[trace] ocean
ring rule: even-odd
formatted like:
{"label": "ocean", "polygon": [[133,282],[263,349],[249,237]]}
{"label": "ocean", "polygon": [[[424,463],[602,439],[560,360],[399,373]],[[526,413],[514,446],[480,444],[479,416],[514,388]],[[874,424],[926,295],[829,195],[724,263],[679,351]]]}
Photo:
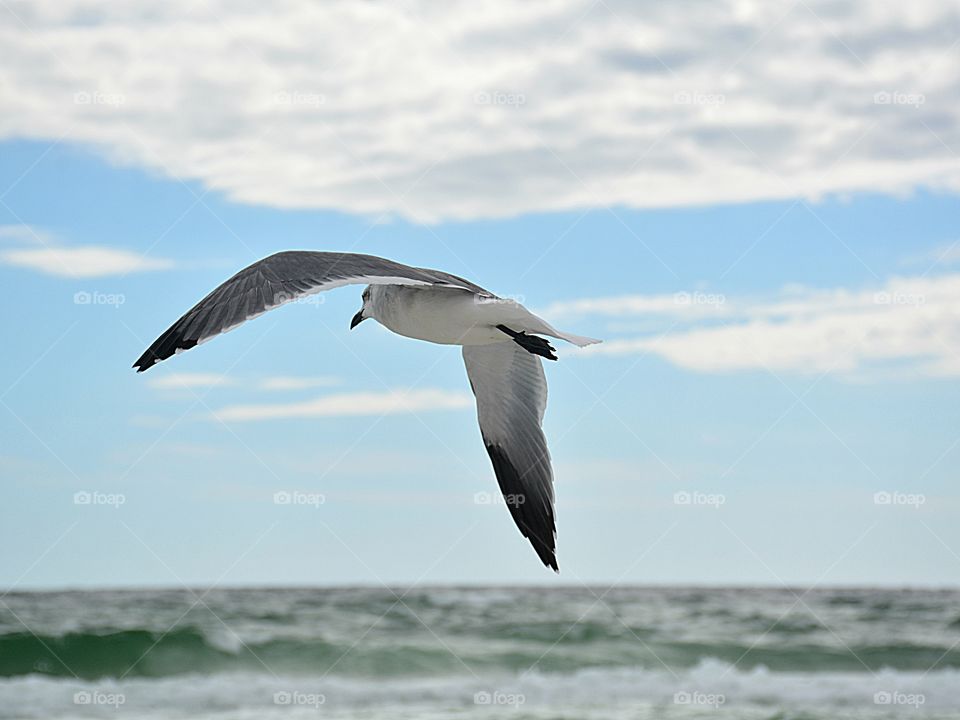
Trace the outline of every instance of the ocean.
{"label": "ocean", "polygon": [[960,718],[960,590],[797,589],[605,588],[418,587],[412,588],[328,588],[177,590],[133,590],[9,593],[0,599],[0,718],[240,718],[510,718],[514,719],[683,718],[809,720],[855,718]]}

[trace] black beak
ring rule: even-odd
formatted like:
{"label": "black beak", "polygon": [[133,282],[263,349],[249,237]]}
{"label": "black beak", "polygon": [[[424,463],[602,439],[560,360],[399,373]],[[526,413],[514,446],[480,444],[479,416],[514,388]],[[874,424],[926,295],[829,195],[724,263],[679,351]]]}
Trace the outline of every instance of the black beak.
{"label": "black beak", "polygon": [[363,313],[363,308],[355,314],[351,321],[350,326],[351,331],[354,328],[364,320],[366,319]]}

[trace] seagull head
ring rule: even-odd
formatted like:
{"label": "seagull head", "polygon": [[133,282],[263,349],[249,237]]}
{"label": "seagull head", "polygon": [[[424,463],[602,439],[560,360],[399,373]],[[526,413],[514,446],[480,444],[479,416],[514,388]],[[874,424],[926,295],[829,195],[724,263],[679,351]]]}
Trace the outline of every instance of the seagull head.
{"label": "seagull head", "polygon": [[351,330],[361,323],[364,320],[371,316],[370,314],[365,314],[365,312],[368,308],[370,304],[371,290],[369,285],[364,291],[362,295],[363,305],[359,311],[352,318],[350,325]]}

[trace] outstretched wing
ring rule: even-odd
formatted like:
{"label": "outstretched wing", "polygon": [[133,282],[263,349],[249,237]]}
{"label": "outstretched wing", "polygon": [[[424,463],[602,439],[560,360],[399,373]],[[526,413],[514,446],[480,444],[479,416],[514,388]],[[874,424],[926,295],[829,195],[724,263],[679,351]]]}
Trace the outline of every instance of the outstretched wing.
{"label": "outstretched wing", "polygon": [[547,385],[540,359],[511,341],[503,343],[463,347],[463,355],[470,383],[477,400],[478,418],[482,436],[506,503],[521,533],[528,538],[543,563],[558,572],[555,551],[555,525],[553,479],[550,457],[541,424],[547,401]]}
{"label": "outstretched wing", "polygon": [[347,253],[300,251],[287,251],[272,255],[245,268],[215,289],[164,332],[133,365],[140,373],[180,351],[186,350],[212,337],[230,330],[270,309],[304,296],[350,284],[381,284],[436,285],[462,288],[487,296],[491,294],[473,283],[445,272],[413,267],[375,256]]}

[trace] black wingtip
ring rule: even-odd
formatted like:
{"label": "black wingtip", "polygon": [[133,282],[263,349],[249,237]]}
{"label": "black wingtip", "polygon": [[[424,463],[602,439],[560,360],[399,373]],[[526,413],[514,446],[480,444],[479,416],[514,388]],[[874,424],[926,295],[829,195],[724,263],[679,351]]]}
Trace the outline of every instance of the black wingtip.
{"label": "black wingtip", "polygon": [[541,553],[536,544],[531,540],[535,550],[543,563],[545,567],[549,568],[559,575],[560,574],[558,563],[554,551],[549,551],[549,553]]}
{"label": "black wingtip", "polygon": [[144,372],[160,362],[169,358],[177,352],[190,349],[197,345],[197,339],[187,339],[180,333],[175,325],[169,329],[154,342],[134,363],[132,367],[136,369],[138,373]]}
{"label": "black wingtip", "polygon": [[531,544],[544,566],[559,574],[559,568],[555,548],[555,534],[552,527],[548,530],[544,528],[538,531],[534,531],[527,523],[515,518],[521,531]]}
{"label": "black wingtip", "polygon": [[[531,531],[527,525],[515,517],[516,522],[522,533],[528,540],[544,566],[559,574],[559,568],[554,548],[549,545],[536,533]],[[552,539],[552,531],[550,534]]]}
{"label": "black wingtip", "polygon": [[555,546],[555,522],[553,509],[549,502],[541,503],[529,495],[522,481],[522,475],[513,464],[502,447],[496,444],[485,445],[492,462],[497,480],[511,514],[522,535],[527,538],[542,563],[547,567],[559,574],[559,568],[556,557]]}
{"label": "black wingtip", "polygon": [[133,364],[132,368],[136,369],[137,373],[141,373],[146,371],[165,358],[157,356],[152,347],[146,350]]}

